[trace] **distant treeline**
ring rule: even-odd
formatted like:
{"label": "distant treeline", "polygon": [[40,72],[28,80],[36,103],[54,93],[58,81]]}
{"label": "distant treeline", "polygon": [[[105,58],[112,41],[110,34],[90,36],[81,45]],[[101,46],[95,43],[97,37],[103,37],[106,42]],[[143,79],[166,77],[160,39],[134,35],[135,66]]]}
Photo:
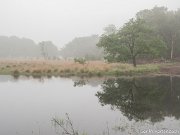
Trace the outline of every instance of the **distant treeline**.
{"label": "distant treeline", "polygon": [[84,58],[87,60],[101,60],[104,58],[110,62],[129,61],[129,60],[133,62],[134,66],[136,66],[136,59],[146,58],[154,60],[153,59],[158,57],[162,59],[174,59],[180,57],[180,9],[175,11],[171,11],[164,7],[155,7],[152,9],[146,9],[138,12],[135,17],[131,19],[118,29],[114,25],[110,25],[104,29],[104,32],[101,36],[95,35],[84,37],[78,37],[74,39],[68,43],[60,50],[50,41],[44,41],[37,44],[32,40],[24,38],[12,37],[0,36],[0,57],[6,57],[10,58],[19,57],[34,57],[55,58],[59,57],[68,58]]}
{"label": "distant treeline", "polygon": [[82,37],[76,38],[72,40],[72,41],[65,45],[65,47],[60,50],[60,55],[65,58],[85,58],[87,60],[98,60],[103,59],[103,50],[97,47],[96,45],[99,41],[99,36],[97,35],[91,35],[93,36]]}
{"label": "distant treeline", "polygon": [[53,58],[57,58],[62,57],[66,59],[67,58],[84,58],[88,60],[96,60],[103,59],[103,55],[102,50],[95,45],[98,43],[99,39],[98,35],[91,35],[93,36],[76,38],[67,44],[66,44],[64,48],[60,50],[50,41],[43,41],[37,44],[32,40],[27,38],[19,38],[15,36],[8,37],[6,36],[0,36],[0,58],[48,58],[52,59]]}
{"label": "distant treeline", "polygon": [[15,36],[10,37],[4,36],[0,36],[0,57],[3,58],[27,58],[40,57],[53,58],[58,57],[58,50],[56,46],[50,41],[45,41],[41,42],[38,44],[36,44],[33,40],[25,38],[19,38]]}

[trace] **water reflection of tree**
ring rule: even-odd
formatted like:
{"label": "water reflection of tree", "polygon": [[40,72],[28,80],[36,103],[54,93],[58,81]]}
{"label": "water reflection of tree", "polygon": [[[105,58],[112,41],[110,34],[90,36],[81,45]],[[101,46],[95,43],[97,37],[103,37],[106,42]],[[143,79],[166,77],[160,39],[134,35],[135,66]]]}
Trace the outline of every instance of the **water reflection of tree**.
{"label": "water reflection of tree", "polygon": [[122,113],[130,119],[138,120],[142,120],[149,119],[153,122],[155,122],[163,120],[165,116],[173,116],[178,119],[180,118],[180,101],[179,97],[180,93],[180,78],[176,77],[171,77],[165,76],[167,77],[152,77],[126,78],[110,79],[105,81],[102,85],[102,87],[103,91],[97,92],[96,96],[98,97],[102,105],[110,104],[114,108],[120,109]]}
{"label": "water reflection of tree", "polygon": [[77,87],[77,86],[81,87],[85,85],[86,85],[87,81],[83,79],[75,81],[74,80],[74,85],[72,86]]}

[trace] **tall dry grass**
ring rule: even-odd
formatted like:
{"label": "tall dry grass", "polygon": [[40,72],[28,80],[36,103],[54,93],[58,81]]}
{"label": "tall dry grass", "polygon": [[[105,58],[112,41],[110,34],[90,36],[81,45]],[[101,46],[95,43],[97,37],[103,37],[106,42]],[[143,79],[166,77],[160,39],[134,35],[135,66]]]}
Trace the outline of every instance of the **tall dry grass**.
{"label": "tall dry grass", "polygon": [[142,65],[135,68],[130,64],[116,63],[107,63],[103,61],[89,61],[84,64],[75,63],[73,60],[54,60],[34,59],[0,59],[0,72],[1,74],[6,73],[14,73],[15,71],[21,74],[38,74],[43,75],[47,74],[58,75],[66,74],[75,75],[104,75],[109,74],[114,75],[112,74],[117,74],[117,75],[130,72],[130,73],[137,72],[145,72],[147,68],[148,71],[155,70],[157,70],[158,66],[154,65]]}

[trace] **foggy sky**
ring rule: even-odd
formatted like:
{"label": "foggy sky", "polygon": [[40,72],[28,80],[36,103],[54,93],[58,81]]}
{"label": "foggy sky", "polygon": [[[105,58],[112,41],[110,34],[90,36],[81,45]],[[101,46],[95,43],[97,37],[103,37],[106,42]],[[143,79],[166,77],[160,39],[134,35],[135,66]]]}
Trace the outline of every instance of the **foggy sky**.
{"label": "foggy sky", "polygon": [[44,40],[50,40],[56,45],[60,48],[71,40],[76,37],[83,36],[88,36],[94,34],[100,34],[103,32],[103,28],[109,24],[114,24],[119,27],[131,18],[140,10],[148,8],[149,10],[155,6],[166,6],[171,10],[175,10],[180,7],[180,0],[0,0],[0,35],[9,36],[16,35],[14,36],[30,38],[37,43]]}

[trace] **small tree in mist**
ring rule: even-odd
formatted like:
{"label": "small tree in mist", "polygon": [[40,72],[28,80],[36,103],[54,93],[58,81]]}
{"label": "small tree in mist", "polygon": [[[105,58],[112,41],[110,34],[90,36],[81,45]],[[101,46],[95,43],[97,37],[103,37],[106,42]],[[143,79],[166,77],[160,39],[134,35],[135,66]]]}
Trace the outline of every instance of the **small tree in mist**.
{"label": "small tree in mist", "polygon": [[43,41],[39,43],[40,48],[42,57],[45,59],[49,58],[48,57],[47,49],[46,46],[45,41]]}

